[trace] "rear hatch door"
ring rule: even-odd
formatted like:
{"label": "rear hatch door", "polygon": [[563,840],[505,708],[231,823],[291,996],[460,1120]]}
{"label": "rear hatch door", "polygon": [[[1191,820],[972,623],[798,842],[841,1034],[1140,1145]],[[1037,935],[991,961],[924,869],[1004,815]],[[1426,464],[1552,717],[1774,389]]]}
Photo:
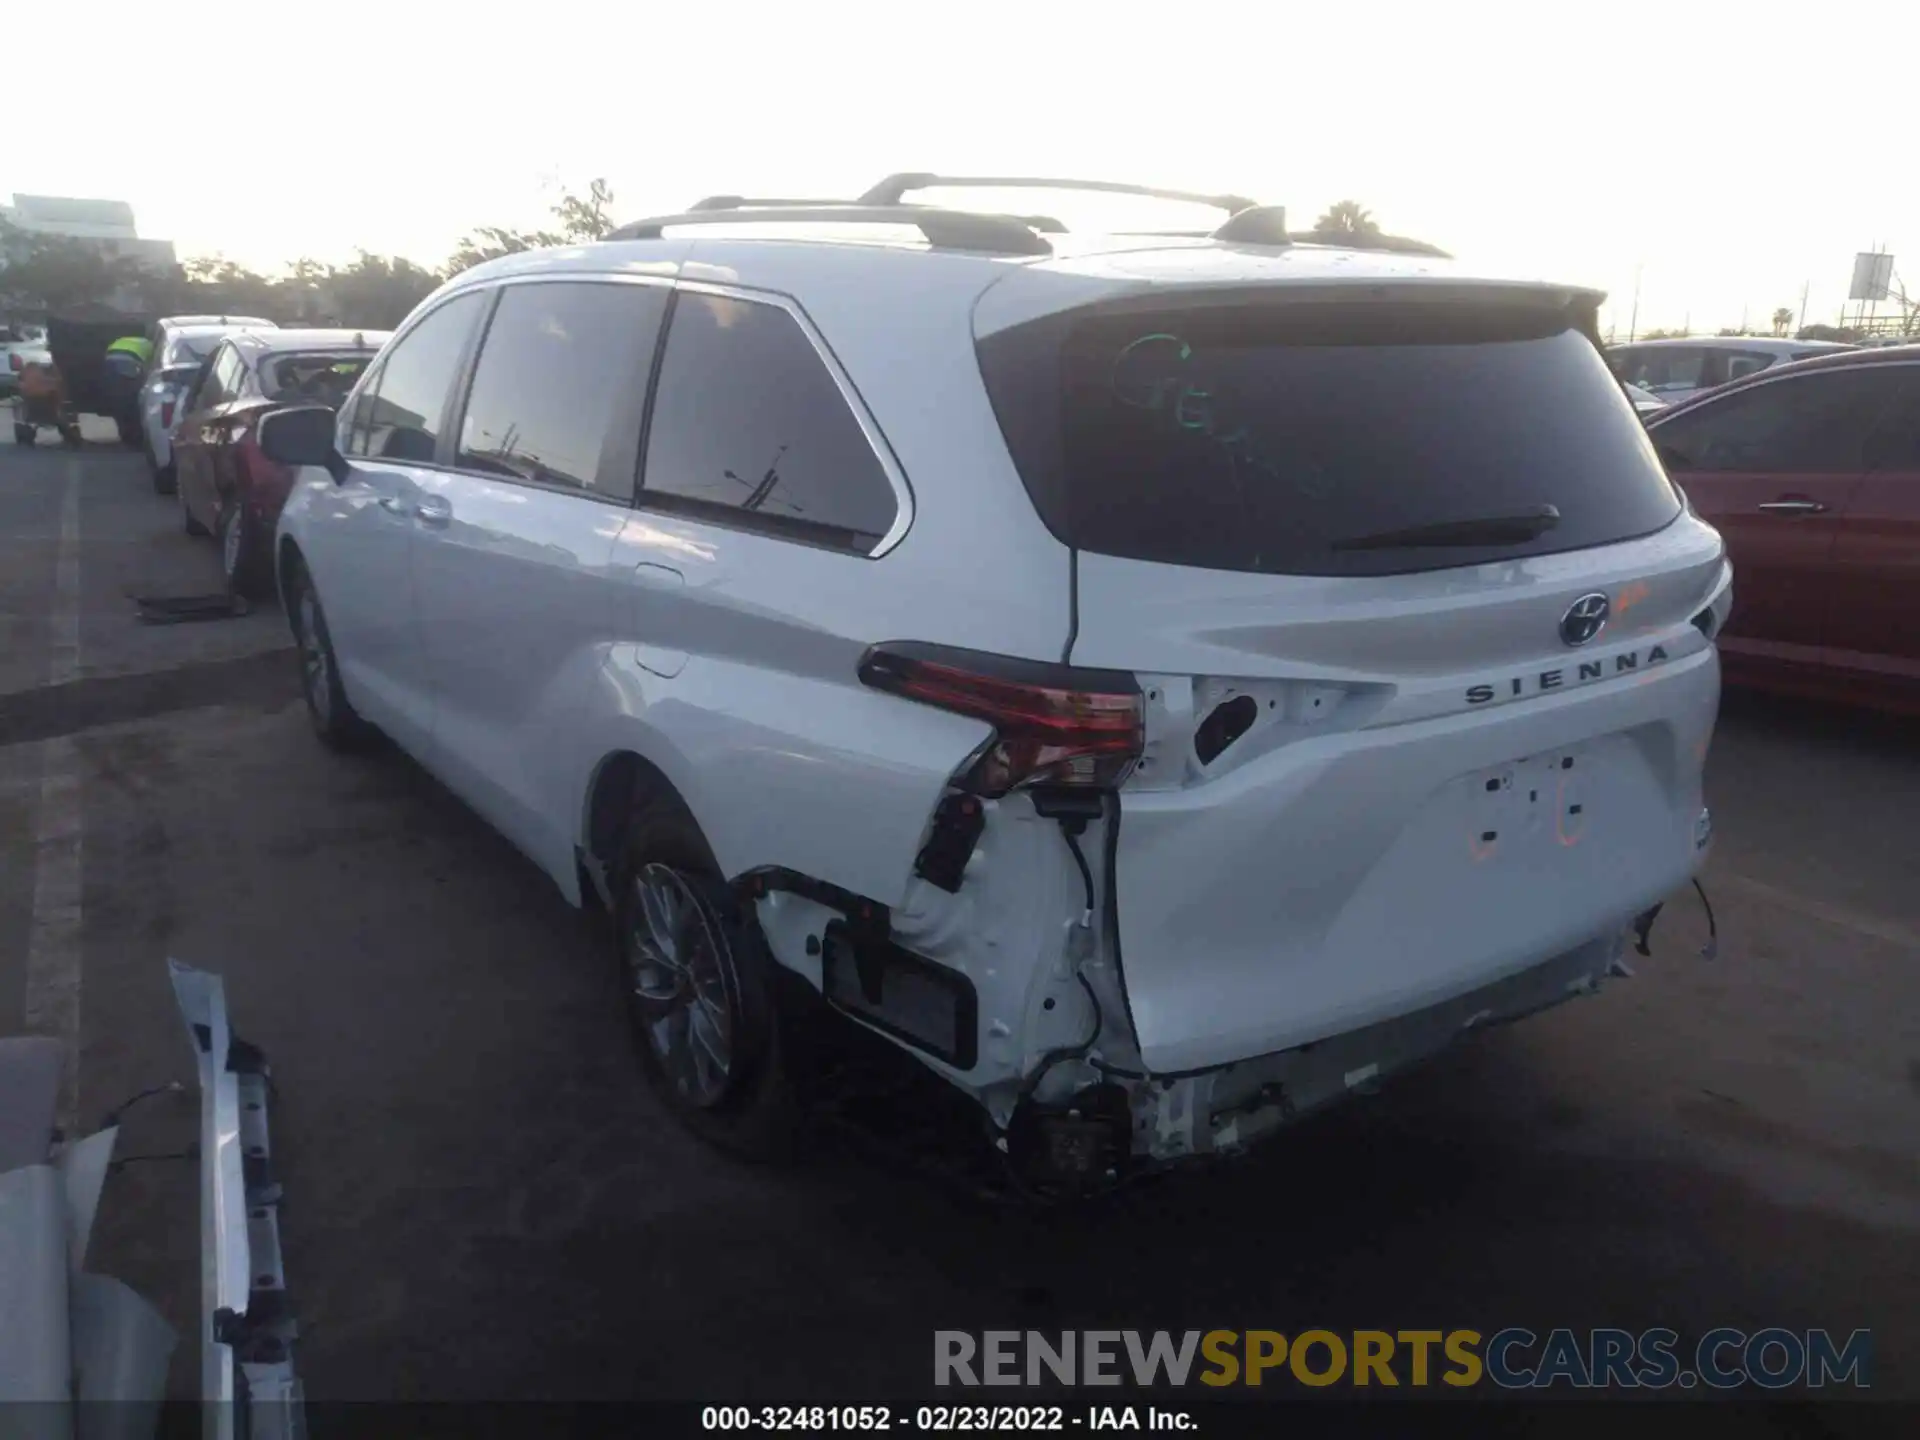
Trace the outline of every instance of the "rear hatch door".
{"label": "rear hatch door", "polygon": [[1036,508],[1077,555],[1075,665],[1134,671],[1148,695],[1148,752],[1123,792],[1114,867],[1121,972],[1143,1057],[1156,1070],[1200,1069],[1338,1034],[1460,994],[1611,932],[1684,881],[1695,860],[1700,768],[1718,700],[1711,608],[1728,584],[1720,539],[1686,511],[1592,340],[1591,297],[1548,290],[1285,286],[1087,304],[979,337],[983,373]]}

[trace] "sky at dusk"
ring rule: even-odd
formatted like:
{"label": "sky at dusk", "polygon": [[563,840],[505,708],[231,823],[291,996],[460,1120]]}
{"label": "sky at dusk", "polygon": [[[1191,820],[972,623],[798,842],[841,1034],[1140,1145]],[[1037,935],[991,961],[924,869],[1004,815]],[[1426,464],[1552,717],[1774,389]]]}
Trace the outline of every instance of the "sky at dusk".
{"label": "sky at dusk", "polygon": [[[621,218],[676,210],[708,192],[850,195],[892,170],[1073,175],[1242,193],[1287,206],[1298,229],[1342,197],[1361,201],[1389,231],[1428,239],[1475,263],[1605,287],[1622,335],[1639,278],[1639,326],[1764,324],[1778,305],[1829,323],[1838,316],[1855,251],[1883,246],[1920,291],[1920,191],[1904,163],[1915,141],[1913,85],[1871,78],[1909,76],[1920,49],[1920,7],[1612,3],[1290,6],[1274,3],[872,5],[477,3],[395,0],[286,5],[199,0],[191,7],[97,1],[51,7],[50,32],[8,82],[11,115],[42,117],[50,141],[31,145],[17,122],[0,173],[0,192],[119,198],[134,206],[141,234],[271,271],[297,256],[344,261],[358,247],[438,265],[472,225],[537,226],[560,189],[607,177]],[[71,78],[82,70],[94,104],[75,101]]]}

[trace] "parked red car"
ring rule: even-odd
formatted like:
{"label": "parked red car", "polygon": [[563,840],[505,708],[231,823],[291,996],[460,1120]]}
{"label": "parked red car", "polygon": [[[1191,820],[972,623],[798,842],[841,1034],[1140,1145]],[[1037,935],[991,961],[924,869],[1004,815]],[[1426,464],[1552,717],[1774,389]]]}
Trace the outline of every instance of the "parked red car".
{"label": "parked red car", "polygon": [[274,330],[235,333],[223,339],[209,356],[184,401],[171,439],[178,480],[176,491],[188,535],[218,535],[227,582],[233,592],[254,598],[271,591],[273,570],[271,546],[279,513],[292,482],[291,471],[267,459],[255,441],[260,417],[279,407],[320,403],[338,407],[389,336],[387,332],[335,330]]}
{"label": "parked red car", "polygon": [[1920,714],[1920,345],[1854,351],[1776,366],[1650,417],[1648,432],[1669,472],[1700,516],[1721,530],[1735,567],[1734,607],[1719,642],[1728,681]]}

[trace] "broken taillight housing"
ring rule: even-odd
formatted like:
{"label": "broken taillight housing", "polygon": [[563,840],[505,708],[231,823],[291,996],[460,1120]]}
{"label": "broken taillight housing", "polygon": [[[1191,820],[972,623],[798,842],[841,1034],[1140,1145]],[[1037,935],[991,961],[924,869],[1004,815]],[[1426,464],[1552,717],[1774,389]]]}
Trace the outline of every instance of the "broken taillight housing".
{"label": "broken taillight housing", "polygon": [[1137,681],[1125,672],[1099,671],[901,641],[872,647],[861,659],[858,675],[867,686],[989,723],[995,733],[955,779],[957,786],[993,798],[1027,785],[1113,787],[1125,781],[1144,749],[1144,705]]}

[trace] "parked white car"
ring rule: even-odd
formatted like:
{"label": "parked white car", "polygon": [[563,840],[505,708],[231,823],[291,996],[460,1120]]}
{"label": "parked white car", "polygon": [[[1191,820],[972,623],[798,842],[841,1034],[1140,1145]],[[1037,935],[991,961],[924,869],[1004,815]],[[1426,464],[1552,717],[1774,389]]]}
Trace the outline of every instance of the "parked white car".
{"label": "parked white car", "polygon": [[281,519],[276,559],[316,729],[331,744],[382,729],[534,858],[572,903],[595,898],[615,912],[638,1043],[666,1103],[710,1138],[759,1151],[787,1137],[796,1039],[852,1019],[976,1100],[1028,1184],[1072,1186],[1151,1164],[1229,1150],[1484,1026],[1593,991],[1621,958],[1631,927],[1695,874],[1710,838],[1700,779],[1719,699],[1714,636],[1731,603],[1725,547],[1672,488],[1592,336],[1597,293],[1502,282],[1433,258],[1264,242],[1237,217],[1219,238],[1043,236],[1011,217],[866,207],[823,234],[812,210],[693,214],[630,225],[602,244],[512,255],[460,274],[415,310],[339,412],[292,408],[260,422],[263,452],[301,470]]}
{"label": "parked white car", "polygon": [[152,327],[148,337],[153,345],[153,356],[142,385],[140,407],[143,446],[156,493],[173,494],[176,482],[171,434],[202,367],[225,335],[247,330],[277,329],[275,322],[258,317],[189,315],[163,318]]}
{"label": "parked white car", "polygon": [[1669,404],[1777,364],[1857,347],[1839,342],[1745,336],[1661,339],[1614,346],[1607,351],[1610,364],[1623,382],[1636,386]]}
{"label": "parked white car", "polygon": [[36,325],[0,325],[0,398],[10,397],[18,393],[20,372],[27,363],[46,363],[46,342],[44,328]]}

